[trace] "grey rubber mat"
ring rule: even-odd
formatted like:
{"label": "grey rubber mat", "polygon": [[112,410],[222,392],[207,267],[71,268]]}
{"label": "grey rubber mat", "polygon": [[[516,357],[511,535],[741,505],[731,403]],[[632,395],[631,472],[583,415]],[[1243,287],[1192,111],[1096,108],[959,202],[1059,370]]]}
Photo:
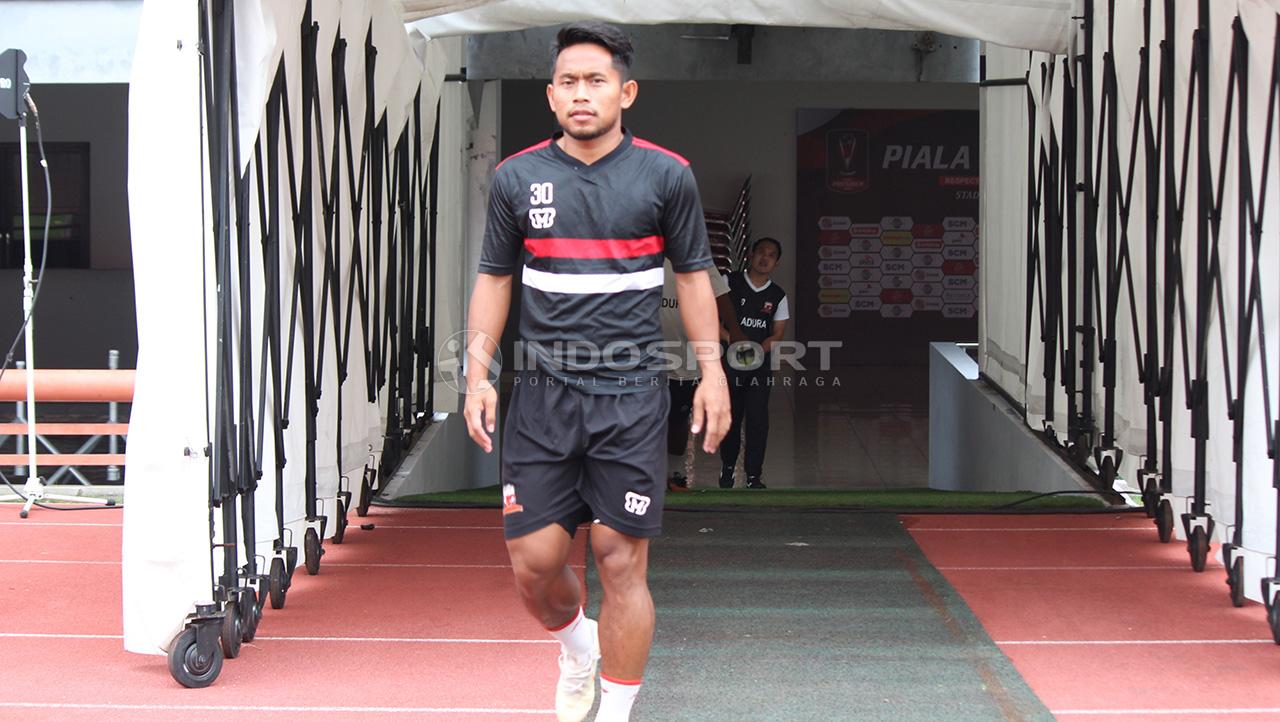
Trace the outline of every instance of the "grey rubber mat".
{"label": "grey rubber mat", "polygon": [[[1054,719],[994,644],[960,597],[926,559],[895,516],[878,514],[668,512],[663,535],[651,545],[650,582],[658,619],[654,645],[632,720],[649,722],[893,720],[1050,720]],[[600,588],[593,564],[588,566],[588,580],[597,606]]]}

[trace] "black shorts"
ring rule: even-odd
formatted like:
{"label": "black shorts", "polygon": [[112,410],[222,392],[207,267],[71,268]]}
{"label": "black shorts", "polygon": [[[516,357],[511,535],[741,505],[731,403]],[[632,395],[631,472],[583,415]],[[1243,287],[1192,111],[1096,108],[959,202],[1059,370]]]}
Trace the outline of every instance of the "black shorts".
{"label": "black shorts", "polygon": [[614,530],[636,537],[651,537],[660,534],[665,490],[665,457],[669,395],[662,384],[619,394],[587,393],[550,377],[525,373],[517,377],[504,428],[501,466],[505,538],[512,539],[558,523],[572,535],[580,523],[594,520]]}

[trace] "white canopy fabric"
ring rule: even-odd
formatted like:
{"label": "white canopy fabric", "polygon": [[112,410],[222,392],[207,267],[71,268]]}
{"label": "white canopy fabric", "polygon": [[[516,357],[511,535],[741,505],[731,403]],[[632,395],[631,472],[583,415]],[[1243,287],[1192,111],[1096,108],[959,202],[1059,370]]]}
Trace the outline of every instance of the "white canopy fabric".
{"label": "white canopy fabric", "polygon": [[1009,46],[1065,54],[1075,29],[1076,0],[706,0],[698,4],[675,0],[651,0],[642,3],[626,0],[471,0],[405,0],[405,19],[428,37],[510,31],[587,19],[632,24],[746,24],[784,26],[936,31],[960,37],[969,37]]}

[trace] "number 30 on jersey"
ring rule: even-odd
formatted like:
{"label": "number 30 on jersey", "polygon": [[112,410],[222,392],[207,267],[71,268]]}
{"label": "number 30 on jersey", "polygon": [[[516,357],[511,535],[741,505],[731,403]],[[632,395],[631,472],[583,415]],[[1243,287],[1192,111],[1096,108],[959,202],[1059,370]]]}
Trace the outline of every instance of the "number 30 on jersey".
{"label": "number 30 on jersey", "polygon": [[530,201],[529,221],[531,226],[536,229],[546,229],[551,227],[554,223],[556,212],[554,208],[541,206],[549,206],[554,201],[554,191],[553,184],[549,182],[531,184],[530,189],[531,194]]}

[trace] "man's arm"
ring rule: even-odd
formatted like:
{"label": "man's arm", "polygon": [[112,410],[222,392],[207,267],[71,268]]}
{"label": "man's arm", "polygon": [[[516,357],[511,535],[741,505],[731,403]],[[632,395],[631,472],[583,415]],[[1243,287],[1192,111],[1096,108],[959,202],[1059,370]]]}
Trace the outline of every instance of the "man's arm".
{"label": "man's arm", "polygon": [[725,294],[716,297],[716,302],[720,325],[727,333],[729,343],[734,343],[746,340],[746,336],[742,331],[729,294]]}
{"label": "man's arm", "polygon": [[496,360],[498,344],[505,326],[510,307],[512,276],[479,273],[473,291],[468,312],[466,358],[467,358],[464,416],[470,437],[487,453],[492,451],[493,445],[490,434],[495,433],[498,396],[494,383],[490,381],[490,372],[498,370],[500,365]]}
{"label": "man's arm", "polygon": [[704,429],[703,450],[713,454],[727,432],[730,420],[730,411],[726,380],[720,362],[719,332],[716,316],[709,311],[715,301],[708,276],[703,270],[675,274],[677,297],[682,321],[702,374],[702,381],[696,390],[693,404],[691,430],[695,435]]}
{"label": "man's arm", "polygon": [[771,334],[761,344],[765,354],[768,354],[776,342],[781,340],[784,334],[787,324],[787,320],[778,320],[773,322]]}

